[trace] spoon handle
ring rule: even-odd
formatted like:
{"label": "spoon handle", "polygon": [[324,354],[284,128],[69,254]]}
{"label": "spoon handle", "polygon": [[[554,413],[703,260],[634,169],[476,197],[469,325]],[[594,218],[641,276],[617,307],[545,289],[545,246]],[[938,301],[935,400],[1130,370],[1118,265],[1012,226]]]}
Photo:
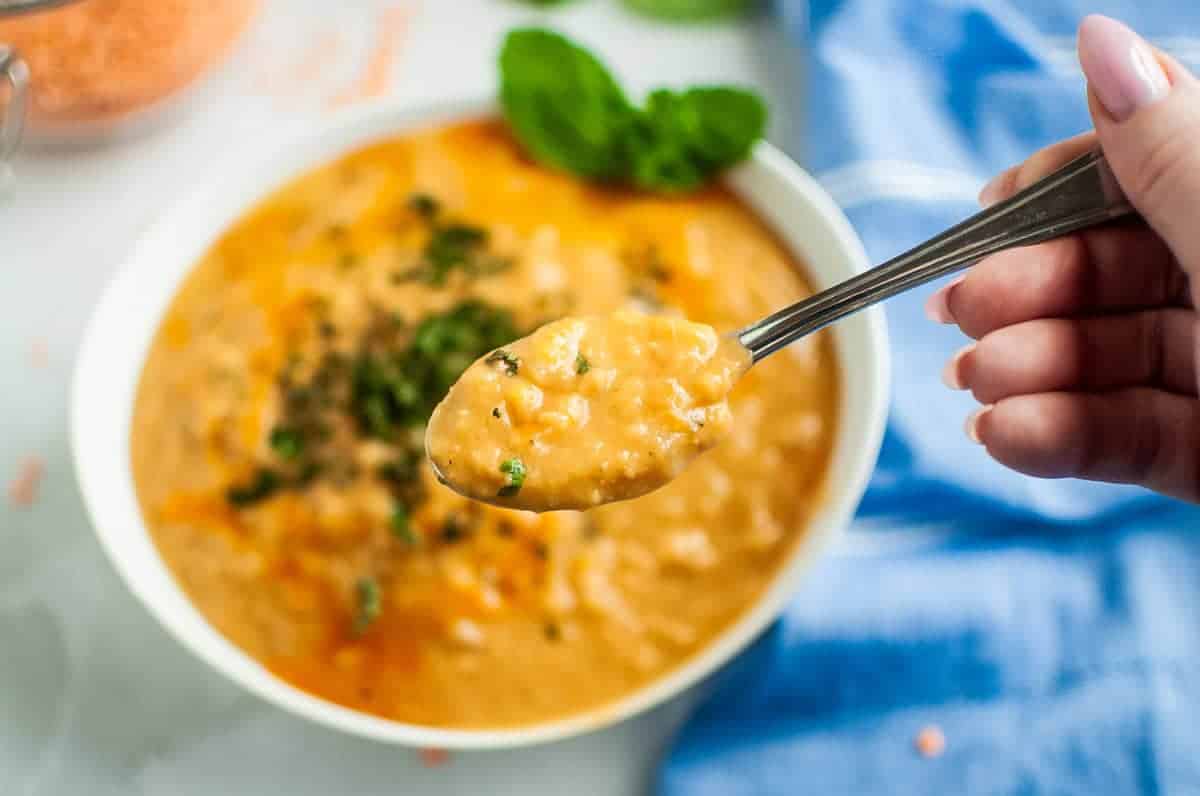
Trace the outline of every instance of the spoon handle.
{"label": "spoon handle", "polygon": [[738,341],[750,351],[755,362],[802,337],[848,315],[910,289],[965,268],[994,253],[1011,248],[1030,245],[1092,227],[1135,212],[1121,190],[1102,152],[1095,150],[1076,159],[1007,200],[994,205],[946,231],[883,264],[777,312],[737,332]]}

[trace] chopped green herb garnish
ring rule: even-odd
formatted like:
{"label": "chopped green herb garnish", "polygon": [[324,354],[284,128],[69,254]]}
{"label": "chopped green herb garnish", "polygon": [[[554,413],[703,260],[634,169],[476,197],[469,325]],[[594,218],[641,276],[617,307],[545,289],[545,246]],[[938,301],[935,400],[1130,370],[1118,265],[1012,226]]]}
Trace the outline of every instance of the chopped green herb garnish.
{"label": "chopped green herb garnish", "polygon": [[587,373],[591,367],[589,360],[581,354],[577,354],[575,362],[575,369],[577,374],[582,375]]}
{"label": "chopped green herb garnish", "polygon": [[486,244],[489,237],[487,230],[481,227],[460,223],[451,223],[437,228],[426,247],[426,254],[435,260],[460,261],[470,249]]}
{"label": "chopped green herb garnish", "polygon": [[487,228],[460,222],[439,220],[440,206],[436,200],[426,194],[417,194],[410,198],[409,207],[426,221],[430,234],[421,252],[420,260],[415,267],[392,275],[392,282],[421,281],[436,287],[443,286],[456,268],[471,277],[487,277],[511,268],[513,260],[488,254],[486,248],[490,237]]}
{"label": "chopped green herb garnish", "polygon": [[494,407],[491,414],[495,418],[500,419],[502,416],[501,411],[498,407]]}
{"label": "chopped green herb garnish", "polygon": [[514,264],[513,259],[504,257],[488,256],[490,257],[482,257],[468,263],[466,270],[471,276],[480,277],[490,276],[501,273],[510,269]]}
{"label": "chopped green herb garnish", "polygon": [[364,352],[354,364],[350,402],[351,412],[366,432],[385,441],[392,441],[399,429],[422,426],[427,422],[433,409],[466,368],[481,355],[519,337],[509,312],[477,301],[465,301],[444,313],[428,316],[418,325],[408,346],[394,353]]}
{"label": "chopped green herb garnish", "polygon": [[426,219],[433,219],[438,213],[440,208],[440,204],[435,198],[430,195],[422,193],[412,195],[409,199],[408,205],[411,210],[418,215]]}
{"label": "chopped green herb garnish", "polygon": [[287,461],[297,458],[304,450],[304,437],[298,430],[277,425],[269,434],[269,445],[276,454]]}
{"label": "chopped green herb garnish", "polygon": [[502,363],[501,367],[508,376],[515,376],[519,370],[520,361],[518,357],[503,349],[497,349],[488,356],[485,361],[486,364],[492,364],[497,362]]}
{"label": "chopped green herb garnish", "polygon": [[451,270],[457,267],[468,269],[475,258],[488,241],[488,232],[483,228],[461,224],[452,224],[436,229],[424,249],[424,259],[429,272],[425,280],[436,287],[444,284]]}
{"label": "chopped green herb garnish", "polygon": [[698,189],[726,168],[744,159],[764,133],[767,117],[765,105],[756,94],[732,87],[701,87],[682,92],[653,91],[643,109],[632,104],[607,68],[590,52],[555,32],[539,29],[521,29],[508,34],[500,54],[501,101],[505,117],[521,144],[536,160],[590,180],[628,184],[652,191],[677,192]]}
{"label": "chopped green herb garnish", "polygon": [[394,281],[422,281],[436,287],[444,286],[452,270],[459,269],[473,276],[484,276],[504,270],[507,265],[496,267],[497,259],[485,257],[485,250],[489,237],[487,230],[481,227],[460,223],[434,224],[429,238],[422,251],[421,260],[417,266],[394,277]]}
{"label": "chopped green herb garnish", "polygon": [[355,587],[356,605],[353,628],[355,634],[360,635],[364,633],[382,612],[382,591],[377,581],[373,578],[365,577],[358,580]]}
{"label": "chopped green herb garnish", "polygon": [[390,528],[393,536],[410,546],[417,546],[418,540],[410,525],[408,511],[404,504],[398,502],[394,507],[390,522]]}
{"label": "chopped green herb garnish", "polygon": [[294,482],[301,487],[309,484],[324,470],[323,465],[319,462],[310,460],[304,463],[301,467]]}
{"label": "chopped green herb garnish", "polygon": [[290,411],[297,411],[308,406],[308,402],[312,401],[312,390],[305,387],[290,387],[283,395],[283,402]]}
{"label": "chopped green herb garnish", "polygon": [[561,629],[557,623],[551,621],[546,623],[544,626],[544,633],[547,640],[553,641],[557,641],[561,639]]}
{"label": "chopped green herb garnish", "polygon": [[256,503],[268,498],[276,492],[282,484],[279,475],[274,471],[263,467],[257,471],[253,481],[246,485],[229,487],[226,495],[228,503],[236,507],[245,507]]}
{"label": "chopped green herb garnish", "polygon": [[451,544],[461,541],[466,535],[466,528],[461,522],[458,517],[452,515],[445,520],[441,530],[440,537],[442,541]]}
{"label": "chopped green herb garnish", "polygon": [[502,462],[499,467],[500,472],[506,476],[506,484],[500,488],[497,494],[501,497],[507,497],[515,495],[520,491],[526,479],[526,467],[519,458],[513,457]]}
{"label": "chopped green herb garnish", "polygon": [[420,462],[423,457],[417,450],[403,450],[399,457],[392,461],[380,465],[377,471],[377,475],[386,482],[394,486],[400,486],[412,483],[418,479]]}
{"label": "chopped green herb garnish", "polygon": [[339,431],[348,415],[359,435],[378,439],[393,447],[390,458],[370,473],[390,495],[397,510],[390,529],[399,538],[413,544],[421,536],[408,530],[408,512],[425,500],[427,488],[422,476],[424,457],[424,429],[435,406],[471,363],[520,336],[509,311],[470,299],[440,313],[428,315],[414,327],[397,324],[388,312],[380,310],[358,339],[355,353],[329,350],[315,358],[316,367],[301,383],[296,366],[283,367],[277,380],[282,400],[280,420],[266,439],[274,453],[275,467],[255,473],[252,480],[231,486],[227,495],[231,506],[247,506],[285,489],[303,489],[318,477],[340,488],[363,476],[347,445],[355,442]]}

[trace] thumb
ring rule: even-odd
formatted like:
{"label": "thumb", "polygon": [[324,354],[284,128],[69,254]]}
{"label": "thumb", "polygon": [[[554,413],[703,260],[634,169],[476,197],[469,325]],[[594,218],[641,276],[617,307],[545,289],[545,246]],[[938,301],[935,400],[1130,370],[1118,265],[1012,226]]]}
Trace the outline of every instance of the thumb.
{"label": "thumb", "polygon": [[1171,249],[1196,286],[1200,286],[1200,84],[1183,66],[1157,51],[1125,25],[1106,17],[1092,14],[1080,26],[1078,44],[1080,61],[1089,84],[1089,100],[1095,128],[1106,157],[1127,196]]}

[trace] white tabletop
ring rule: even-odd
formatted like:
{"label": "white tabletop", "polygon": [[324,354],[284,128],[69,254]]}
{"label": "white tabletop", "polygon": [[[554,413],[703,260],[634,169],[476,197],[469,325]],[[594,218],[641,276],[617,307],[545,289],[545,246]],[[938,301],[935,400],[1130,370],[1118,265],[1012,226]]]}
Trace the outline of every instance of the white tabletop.
{"label": "white tabletop", "polygon": [[[335,24],[341,60],[331,59],[318,90],[329,91],[356,69],[382,3],[271,0],[239,55],[180,123],[135,141],[87,151],[27,154],[17,163],[16,189],[0,203],[0,481],[14,479],[30,456],[46,463],[38,497],[27,509],[0,503],[0,794],[522,793],[621,794],[647,791],[654,765],[685,706],[677,703],[605,732],[549,746],[514,752],[455,754],[444,767],[426,768],[412,750],[366,742],[309,724],[251,697],[199,662],[169,638],[126,591],[93,539],[72,475],[65,422],[70,375],[81,330],[102,287],[155,211],[184,191],[193,175],[213,167],[242,140],[310,121],[322,112],[312,98],[280,97],[280,83],[299,50],[319,42],[319,27]],[[493,57],[502,32],[516,23],[544,20],[601,51],[632,88],[705,81],[734,81],[760,87],[776,110],[771,138],[785,145],[796,140],[786,110],[796,107],[795,61],[769,20],[694,27],[667,26],[632,17],[613,0],[578,0],[561,10],[540,13],[511,0],[412,0],[388,94],[404,102],[488,91],[494,78]]]}

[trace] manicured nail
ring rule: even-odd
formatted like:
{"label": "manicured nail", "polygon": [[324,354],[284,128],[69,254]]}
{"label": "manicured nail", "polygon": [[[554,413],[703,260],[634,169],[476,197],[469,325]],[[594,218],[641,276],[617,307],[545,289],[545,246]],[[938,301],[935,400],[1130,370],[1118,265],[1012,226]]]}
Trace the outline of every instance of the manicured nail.
{"label": "manicured nail", "polygon": [[1122,122],[1133,116],[1136,111],[1165,97],[1170,90],[1170,83],[1151,46],[1124,24],[1100,15],[1091,15],[1084,20],[1079,31],[1079,58],[1089,84],[1102,105],[1117,122]]}
{"label": "manicured nail", "polygon": [[926,316],[932,321],[943,324],[952,324],[956,322],[949,308],[948,297],[953,288],[963,281],[966,275],[960,275],[931,295],[927,301],[925,307]]}
{"label": "manicured nail", "polygon": [[962,390],[967,387],[962,372],[962,363],[965,357],[976,348],[976,344],[972,343],[958,351],[945,366],[942,375],[942,381],[949,388],[955,390]]}
{"label": "manicured nail", "polygon": [[967,437],[977,444],[982,444],[978,430],[979,424],[984,416],[988,414],[994,409],[994,405],[985,405],[969,416],[966,422],[965,430]]}

